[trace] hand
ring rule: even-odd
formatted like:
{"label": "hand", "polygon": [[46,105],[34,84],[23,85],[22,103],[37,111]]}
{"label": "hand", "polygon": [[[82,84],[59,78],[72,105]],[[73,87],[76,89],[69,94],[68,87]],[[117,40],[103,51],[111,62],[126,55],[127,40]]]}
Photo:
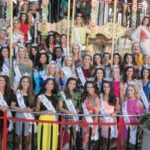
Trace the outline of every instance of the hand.
{"label": "hand", "polygon": [[9,108],[6,106],[2,106],[1,109],[3,112],[7,110]]}

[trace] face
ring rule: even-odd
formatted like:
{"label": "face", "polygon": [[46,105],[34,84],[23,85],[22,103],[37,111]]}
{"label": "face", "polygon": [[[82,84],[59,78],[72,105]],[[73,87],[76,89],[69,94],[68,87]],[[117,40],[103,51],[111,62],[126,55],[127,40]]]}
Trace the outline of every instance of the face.
{"label": "face", "polygon": [[89,83],[86,85],[86,89],[89,95],[93,95],[95,92],[95,90],[93,84]]}
{"label": "face", "polygon": [[28,78],[24,78],[21,83],[22,89],[28,90],[26,89],[28,89],[30,85],[29,80]]}
{"label": "face", "polygon": [[105,63],[108,62],[109,62],[110,58],[109,54],[105,54],[103,59]]}
{"label": "face", "polygon": [[114,65],[118,65],[119,63],[119,56],[118,55],[114,55],[113,60]]}
{"label": "face", "polygon": [[18,28],[16,29],[20,28],[20,24],[18,20],[14,21],[14,28]]}
{"label": "face", "polygon": [[4,58],[8,58],[9,56],[8,57],[9,53],[7,48],[5,48],[2,50],[2,54]]}
{"label": "face", "polygon": [[135,95],[135,89],[132,87],[128,87],[127,90],[127,95],[130,97],[128,98],[133,98]]}
{"label": "face", "polygon": [[101,64],[101,57],[98,55],[96,55],[94,59],[94,61],[95,61],[97,65]]}
{"label": "face", "polygon": [[54,42],[54,37],[52,36],[49,37],[49,42],[52,43]]}
{"label": "face", "polygon": [[132,64],[133,59],[131,55],[127,55],[126,58],[126,63],[128,64]]}
{"label": "face", "polygon": [[58,47],[55,51],[56,57],[59,58],[60,58],[62,54],[62,50],[59,48]]}
{"label": "face", "polygon": [[79,24],[83,23],[82,22],[82,18],[81,17],[77,17],[76,19],[76,23]]}
{"label": "face", "polygon": [[61,38],[61,42],[64,43],[67,41],[67,38],[64,34]]}
{"label": "face", "polygon": [[146,55],[143,57],[143,60],[144,64],[150,64],[150,56]]}
{"label": "face", "polygon": [[52,91],[54,88],[54,82],[51,80],[50,79],[47,83],[45,89],[46,87],[46,91]]}
{"label": "face", "polygon": [[119,78],[120,76],[120,72],[119,68],[115,68],[114,70],[113,68],[112,74],[114,78]]}
{"label": "face", "polygon": [[47,58],[46,55],[43,54],[42,56],[41,54],[40,61],[41,64],[45,64],[47,62]]}
{"label": "face", "polygon": [[5,78],[1,77],[0,78],[0,88],[5,88],[6,83]]}
{"label": "face", "polygon": [[57,39],[55,40],[59,42],[60,40],[60,35],[56,35],[55,39]]}
{"label": "face", "polygon": [[34,48],[33,49],[32,47],[31,52],[34,57],[37,53],[37,50]]}
{"label": "face", "polygon": [[91,65],[92,60],[91,59],[89,56],[85,56],[83,60],[83,64]]}
{"label": "face", "polygon": [[25,22],[27,17],[25,16],[27,15],[23,14],[21,15],[21,19],[24,23]]}
{"label": "face", "polygon": [[24,48],[20,48],[18,52],[19,57],[24,58],[26,55],[26,50]]}
{"label": "face", "polygon": [[149,77],[149,71],[146,69],[144,69],[143,72],[143,77],[148,79]]}
{"label": "face", "polygon": [[140,50],[139,45],[135,43],[132,45],[132,51],[134,54],[138,54]]}
{"label": "face", "polygon": [[28,5],[24,4],[23,7],[23,11],[28,11]]}
{"label": "face", "polygon": [[104,93],[108,95],[110,92],[110,85],[108,83],[104,83],[103,86]]}
{"label": "face", "polygon": [[72,57],[68,57],[67,59],[66,57],[65,65],[69,67],[71,67],[73,63],[73,61]]}
{"label": "face", "polygon": [[132,78],[133,74],[133,68],[129,68],[126,72],[127,78]]}
{"label": "face", "polygon": [[71,91],[75,90],[76,86],[76,81],[74,80],[70,80],[68,84],[68,89]]}
{"label": "face", "polygon": [[96,76],[98,80],[102,80],[104,75],[102,70],[97,70],[96,75]]}
{"label": "face", "polygon": [[78,45],[72,47],[72,52],[75,54],[79,53],[80,48],[79,47]]}
{"label": "face", "polygon": [[6,32],[5,31],[1,31],[0,34],[0,38],[4,38],[6,36]]}
{"label": "face", "polygon": [[149,22],[149,19],[147,18],[145,18],[143,22],[144,25],[147,26]]}
{"label": "face", "polygon": [[56,71],[56,65],[55,64],[51,64],[48,69],[48,72],[52,75],[54,75]]}

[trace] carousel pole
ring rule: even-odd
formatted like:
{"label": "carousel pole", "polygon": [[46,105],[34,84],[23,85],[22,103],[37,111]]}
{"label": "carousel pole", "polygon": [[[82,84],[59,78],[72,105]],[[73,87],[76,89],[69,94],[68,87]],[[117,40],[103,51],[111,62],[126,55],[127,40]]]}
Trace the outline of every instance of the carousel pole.
{"label": "carousel pole", "polygon": [[113,22],[113,28],[112,39],[112,43],[111,56],[111,64],[113,64],[113,60],[114,46],[115,34],[116,24],[116,20],[117,6],[117,0],[114,0],[114,9]]}
{"label": "carousel pole", "polygon": [[68,0],[68,12],[67,25],[67,54],[69,54],[69,51],[70,47],[69,49],[70,39],[69,41],[70,37],[70,9],[71,11],[70,7],[71,9],[71,4],[70,0]]}
{"label": "carousel pole", "polygon": [[12,62],[13,50],[12,42],[13,44],[12,40],[13,28],[13,0],[9,0],[8,2],[10,5],[10,19],[9,17],[10,21],[9,19],[10,23],[10,35],[9,33],[10,38],[9,36],[10,40],[9,46],[10,48],[10,67],[9,65],[10,71],[9,69],[10,73],[9,71],[10,77],[11,79],[12,75],[12,64],[13,66]]}
{"label": "carousel pole", "polygon": [[75,4],[76,4],[75,0],[73,0],[73,6],[72,19],[72,25],[71,29],[72,27],[71,38],[71,43],[73,43],[73,39],[74,27],[75,14]]}

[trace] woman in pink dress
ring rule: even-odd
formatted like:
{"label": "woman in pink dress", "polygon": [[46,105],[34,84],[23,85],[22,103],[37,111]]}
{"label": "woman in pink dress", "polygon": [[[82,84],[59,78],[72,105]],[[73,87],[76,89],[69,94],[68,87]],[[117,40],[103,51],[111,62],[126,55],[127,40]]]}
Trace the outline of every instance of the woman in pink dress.
{"label": "woman in pink dress", "polygon": [[149,55],[150,57],[150,34],[149,21],[150,23],[149,17],[144,17],[143,22],[142,20],[142,25],[141,25],[135,30],[131,36],[131,39],[135,42],[141,43],[140,44],[142,53],[145,54]]}
{"label": "woman in pink dress", "polygon": [[[133,115],[142,114],[144,112],[144,108],[142,102],[140,100],[138,94],[139,96],[138,90],[134,85],[130,84],[127,87],[125,95],[124,101],[122,105],[122,111],[123,115]],[[127,140],[127,136],[128,130],[127,132],[128,126],[123,126],[121,132],[121,142],[122,150],[126,149],[126,145],[125,144]],[[132,126],[131,128],[130,126],[130,134],[129,141],[131,144],[132,149],[134,149],[134,145],[136,144],[136,132],[131,132],[136,130],[136,126]],[[137,122],[137,117],[131,116],[133,117],[124,117],[123,120],[124,123],[133,123]]]}

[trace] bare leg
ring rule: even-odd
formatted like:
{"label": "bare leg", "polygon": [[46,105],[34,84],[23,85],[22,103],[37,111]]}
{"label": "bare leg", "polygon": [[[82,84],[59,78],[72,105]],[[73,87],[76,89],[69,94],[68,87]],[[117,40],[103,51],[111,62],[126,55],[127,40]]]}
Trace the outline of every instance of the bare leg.
{"label": "bare leg", "polygon": [[26,150],[31,150],[31,135],[27,136],[26,136],[25,140],[26,138]]}
{"label": "bare leg", "polygon": [[17,139],[18,137],[18,150],[22,150],[22,136],[18,136]]}
{"label": "bare leg", "polygon": [[2,150],[2,134],[0,134],[0,150]]}

